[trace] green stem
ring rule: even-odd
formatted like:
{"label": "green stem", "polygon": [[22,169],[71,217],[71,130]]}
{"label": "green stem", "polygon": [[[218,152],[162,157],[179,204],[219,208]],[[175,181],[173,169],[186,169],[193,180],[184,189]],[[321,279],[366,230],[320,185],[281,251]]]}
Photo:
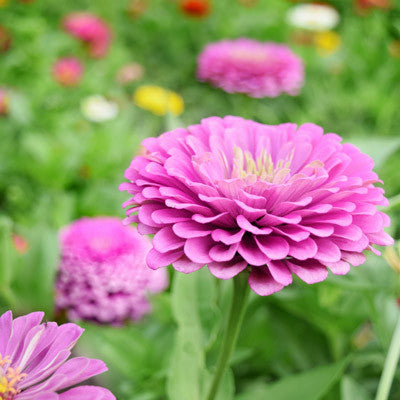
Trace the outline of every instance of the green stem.
{"label": "green stem", "polygon": [[380,380],[375,400],[387,400],[389,395],[393,379],[400,355],[400,316],[399,316],[395,330],[392,339],[385,362],[382,374]]}
{"label": "green stem", "polygon": [[215,400],[221,381],[229,365],[230,359],[236,344],[237,339],[244,316],[249,289],[248,282],[248,273],[245,271],[236,276],[233,280],[234,284],[231,306],[227,323],[222,341],[222,345],[219,356],[212,383],[208,393],[207,400]]}

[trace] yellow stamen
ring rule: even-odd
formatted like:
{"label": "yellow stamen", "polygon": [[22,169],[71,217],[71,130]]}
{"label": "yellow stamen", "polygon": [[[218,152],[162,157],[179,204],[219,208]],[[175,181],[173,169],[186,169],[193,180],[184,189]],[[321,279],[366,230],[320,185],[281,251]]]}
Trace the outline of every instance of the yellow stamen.
{"label": "yellow stamen", "polygon": [[[9,367],[6,370],[0,369],[0,400],[10,400],[14,399],[17,394],[21,391],[18,387],[18,384],[25,378],[27,374],[21,373],[21,369],[19,367],[15,368]],[[11,360],[9,356],[3,358],[0,354],[0,368],[3,368],[6,365],[11,363]]]}
{"label": "yellow stamen", "polygon": [[290,173],[290,167],[294,154],[294,150],[284,159],[280,159],[275,165],[270,154],[268,154],[266,150],[262,150],[261,155],[255,160],[249,151],[244,151],[238,147],[235,147],[231,177],[244,179],[245,178],[252,175],[257,177],[261,180],[278,184],[283,183]]}

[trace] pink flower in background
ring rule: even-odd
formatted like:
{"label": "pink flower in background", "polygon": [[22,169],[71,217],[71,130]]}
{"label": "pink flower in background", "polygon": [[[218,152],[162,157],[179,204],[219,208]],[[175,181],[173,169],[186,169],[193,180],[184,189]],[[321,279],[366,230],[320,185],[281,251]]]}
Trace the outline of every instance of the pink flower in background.
{"label": "pink flower in background", "polygon": [[63,58],[58,60],[53,64],[52,73],[55,80],[59,83],[64,86],[75,86],[81,81],[83,72],[83,66],[79,59],[72,57],[67,58]]}
{"label": "pink flower in background", "polygon": [[7,90],[4,88],[0,87],[0,118],[1,116],[5,116],[8,114],[9,110],[9,96]]}
{"label": "pink flower in background", "polygon": [[235,40],[225,40],[207,45],[198,58],[197,78],[201,81],[205,81],[230,93],[244,93],[251,97],[276,97],[283,93],[287,93],[291,95],[297,95],[304,82],[304,70],[302,60],[291,51],[287,46],[270,42],[260,42],[250,39],[242,38]]}
{"label": "pink flower in background", "polygon": [[311,124],[297,126],[291,123],[274,126],[265,125],[237,117],[228,116],[224,118],[213,117],[205,119],[200,124],[164,133],[160,137],[145,139],[142,144],[146,149],[145,155],[135,157],[124,176],[130,181],[119,186],[133,197],[123,205],[128,208],[126,223],[138,223],[138,231],[143,234],[154,234],[153,247],[147,257],[147,263],[153,270],[171,264],[176,270],[189,273],[208,265],[210,272],[218,278],[228,279],[249,268],[249,286],[259,295],[269,295],[290,284],[293,273],[309,284],[319,282],[327,278],[329,268],[333,274],[344,275],[350,270],[350,264],[357,266],[365,261],[364,249],[378,252],[371,245],[388,245],[393,243],[392,238],[382,230],[391,223],[387,215],[377,210],[377,206],[388,205],[383,189],[374,185],[379,179],[372,170],[374,161],[351,144],[342,144],[339,136],[332,133],[324,134],[321,127]]}
{"label": "pink flower in background", "polygon": [[84,12],[76,12],[68,15],[63,21],[63,26],[67,33],[68,33],[84,42],[88,43],[89,47],[89,53],[92,57],[101,58],[107,54],[111,41],[111,31],[103,20],[92,14]]}
{"label": "pink flower in background", "polygon": [[82,400],[115,400],[113,394],[105,388],[94,386],[77,386],[65,391],[69,387],[74,386],[94,376],[107,371],[107,367],[101,360],[91,359],[84,357],[75,357],[68,360],[72,349],[83,332],[83,328],[71,323],[58,326],[55,322],[41,323],[44,313],[36,312],[13,319],[11,310],[0,316],[0,399],[9,400]]}
{"label": "pink flower in background", "polygon": [[29,249],[29,244],[27,240],[23,236],[15,234],[13,234],[12,237],[12,241],[14,248],[19,254],[23,255],[27,253]]}
{"label": "pink flower in background", "polygon": [[160,292],[168,286],[168,278],[167,271],[153,271],[146,266],[145,257],[151,247],[150,241],[137,233],[135,229],[124,226],[118,218],[102,217],[100,218],[83,218],[74,222],[62,230],[60,235],[61,257],[57,282],[56,306],[59,311],[66,310],[70,319],[82,319],[95,321],[100,323],[119,324],[126,320],[139,320],[142,316],[150,311],[150,304],[147,297],[147,292]]}

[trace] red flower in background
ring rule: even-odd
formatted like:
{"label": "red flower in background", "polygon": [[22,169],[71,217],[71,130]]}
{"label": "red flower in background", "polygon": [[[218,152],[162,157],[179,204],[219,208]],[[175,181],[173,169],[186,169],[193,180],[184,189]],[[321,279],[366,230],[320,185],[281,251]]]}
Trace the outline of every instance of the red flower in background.
{"label": "red flower in background", "polygon": [[195,17],[203,17],[207,16],[210,12],[211,6],[210,7],[210,2],[207,0],[181,0],[180,5],[180,7],[183,13],[190,16]]}
{"label": "red flower in background", "polygon": [[107,55],[111,40],[111,31],[103,20],[96,16],[90,13],[80,12],[75,12],[66,16],[63,21],[63,26],[66,32],[78,39],[84,42],[88,43],[90,56],[97,58],[101,58]]}
{"label": "red flower in background", "polygon": [[354,0],[354,5],[359,14],[365,14],[369,11],[374,8],[387,9],[391,8],[392,4],[392,0]]}
{"label": "red flower in background", "polygon": [[78,59],[74,57],[68,58],[63,58],[56,61],[53,65],[52,73],[55,80],[57,82],[64,86],[76,86],[80,81],[82,77],[83,71],[83,67],[82,63]]}

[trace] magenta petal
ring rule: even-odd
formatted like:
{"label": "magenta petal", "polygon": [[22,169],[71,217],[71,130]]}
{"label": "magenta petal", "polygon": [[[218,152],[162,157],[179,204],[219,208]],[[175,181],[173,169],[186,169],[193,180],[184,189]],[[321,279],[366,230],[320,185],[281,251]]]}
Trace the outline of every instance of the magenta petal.
{"label": "magenta petal", "polygon": [[211,248],[209,254],[213,261],[219,262],[223,262],[231,260],[234,256],[235,255],[239,245],[235,244],[228,246],[220,243]]}
{"label": "magenta petal", "polygon": [[227,245],[229,245],[240,242],[245,232],[244,230],[234,231],[228,231],[220,229],[217,229],[212,232],[212,236],[213,240],[222,242],[223,243]]}
{"label": "magenta petal", "polygon": [[316,255],[318,248],[314,240],[310,238],[308,238],[304,240],[299,242],[291,241],[290,244],[289,255],[296,259],[301,260],[305,260],[309,258],[313,258]]}
{"label": "magenta petal", "polygon": [[259,266],[266,265],[267,261],[269,260],[267,256],[259,249],[258,245],[252,236],[248,236],[243,239],[238,248],[238,252],[249,265],[254,266]]}
{"label": "magenta petal", "polygon": [[332,240],[326,239],[315,238],[314,240],[318,248],[315,258],[320,261],[324,263],[325,262],[338,262],[341,258],[341,252],[338,246],[334,244]]}
{"label": "magenta petal", "polygon": [[277,260],[272,260],[267,263],[270,272],[274,280],[279,283],[285,286],[286,286],[292,283],[292,274],[291,272],[286,265],[285,262]]}
{"label": "magenta petal", "polygon": [[153,245],[155,249],[159,252],[164,253],[182,248],[184,244],[184,240],[179,237],[175,235],[171,227],[165,227],[158,231],[155,235],[153,239]]}
{"label": "magenta petal", "polygon": [[295,263],[287,260],[287,264],[290,270],[300,278],[304,281],[309,284],[320,282],[326,279],[328,275],[327,269],[316,260],[309,260]]}
{"label": "magenta petal", "polygon": [[350,266],[349,263],[341,260],[342,261],[340,261],[333,263],[326,263],[325,265],[330,269],[333,274],[338,275],[343,275],[347,274],[350,270]]}
{"label": "magenta petal", "polygon": [[107,389],[101,387],[93,386],[80,386],[69,390],[59,395],[59,400],[116,400],[115,396]]}
{"label": "magenta petal", "polygon": [[381,232],[377,233],[371,233],[367,234],[368,237],[371,243],[382,246],[394,245],[394,241],[392,237],[382,230]]}
{"label": "magenta petal", "polygon": [[268,235],[270,236],[256,236],[255,239],[261,251],[270,259],[275,260],[284,259],[288,254],[289,250],[289,246],[286,240],[280,237],[276,236]]}
{"label": "magenta petal", "polygon": [[275,281],[269,272],[267,267],[253,267],[250,274],[249,279],[249,285],[252,290],[256,293],[262,296],[267,296],[272,294],[283,289],[284,285],[281,284]]}
{"label": "magenta petal", "polygon": [[11,333],[12,327],[12,311],[8,311],[1,315],[0,320],[0,333],[1,331],[0,339],[0,354],[4,355],[6,350],[7,344]]}
{"label": "magenta petal", "polygon": [[212,260],[209,254],[210,249],[214,246],[215,242],[209,237],[202,237],[198,238],[194,238],[186,240],[184,247],[184,252],[188,258],[194,262],[199,263],[205,264],[212,261]]}
{"label": "magenta petal", "polygon": [[174,269],[180,272],[186,273],[190,273],[196,271],[200,269],[204,266],[204,263],[195,263],[185,256],[183,256],[172,264]]}
{"label": "magenta petal", "polygon": [[346,252],[342,251],[342,258],[343,260],[348,262],[354,266],[358,266],[362,264],[366,261],[366,257],[364,254],[360,253],[350,252]]}
{"label": "magenta petal", "polygon": [[194,221],[186,221],[184,222],[180,222],[173,225],[173,230],[176,235],[182,238],[193,238],[208,236],[211,232],[206,225],[198,223]]}
{"label": "magenta petal", "polygon": [[244,270],[247,266],[247,261],[232,261],[230,262],[213,262],[208,264],[209,271],[216,277],[220,279],[230,279],[238,274]]}
{"label": "magenta petal", "polygon": [[264,235],[268,234],[272,232],[272,229],[267,227],[259,228],[253,225],[242,215],[238,215],[236,219],[239,227],[251,233],[255,234]]}
{"label": "magenta petal", "polygon": [[167,266],[173,263],[173,262],[177,260],[183,255],[183,251],[181,250],[170,251],[166,253],[161,253],[154,249],[151,249],[147,255],[146,260],[147,266],[153,269],[158,269],[158,268]]}

